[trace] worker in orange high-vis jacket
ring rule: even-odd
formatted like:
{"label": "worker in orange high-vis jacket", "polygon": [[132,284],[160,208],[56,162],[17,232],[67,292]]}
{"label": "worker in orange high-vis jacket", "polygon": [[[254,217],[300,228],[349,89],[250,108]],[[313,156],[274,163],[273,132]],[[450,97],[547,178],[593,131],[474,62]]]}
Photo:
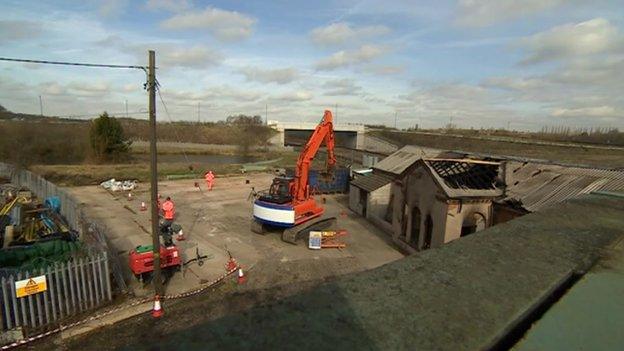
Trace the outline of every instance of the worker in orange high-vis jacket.
{"label": "worker in orange high-vis jacket", "polygon": [[175,206],[173,202],[170,197],[167,197],[165,202],[163,202],[161,207],[162,209],[164,220],[170,223],[173,222],[175,215]]}
{"label": "worker in orange high-vis jacket", "polygon": [[212,190],[213,185],[215,177],[212,171],[208,171],[205,175],[205,179],[207,186],[208,190]]}

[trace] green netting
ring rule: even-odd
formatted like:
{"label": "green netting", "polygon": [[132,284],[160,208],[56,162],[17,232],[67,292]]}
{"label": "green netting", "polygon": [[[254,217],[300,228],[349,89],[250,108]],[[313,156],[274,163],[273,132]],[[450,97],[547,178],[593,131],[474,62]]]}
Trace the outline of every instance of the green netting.
{"label": "green netting", "polygon": [[61,240],[53,240],[45,242],[39,242],[26,247],[19,247],[2,250],[0,250],[0,267],[5,268],[12,268],[22,270],[31,270],[44,268],[56,262],[63,262],[68,260],[74,252],[78,251],[82,246],[81,242],[76,242]]}

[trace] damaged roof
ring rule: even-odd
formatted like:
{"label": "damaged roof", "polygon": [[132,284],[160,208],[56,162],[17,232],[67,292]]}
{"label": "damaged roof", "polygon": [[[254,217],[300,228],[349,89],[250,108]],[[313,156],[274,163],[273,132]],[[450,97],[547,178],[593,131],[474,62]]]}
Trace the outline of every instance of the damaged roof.
{"label": "damaged roof", "polygon": [[381,171],[396,176],[400,175],[416,162],[422,158],[433,157],[440,153],[441,150],[423,147],[407,145],[390,155],[373,166],[373,170]]}
{"label": "damaged roof", "polygon": [[597,191],[624,191],[624,171],[609,170],[594,168],[572,167],[527,162],[507,161],[506,165],[505,178],[506,188],[505,197],[501,202],[519,203],[521,207],[531,212],[538,211],[571,198]]}
{"label": "damaged roof", "polygon": [[449,198],[480,197],[497,197],[503,195],[503,190],[499,186],[501,182],[500,173],[500,163],[496,162],[468,159],[425,159],[419,162],[430,172],[436,182]]}
{"label": "damaged roof", "polygon": [[363,175],[357,176],[352,182],[351,180],[351,184],[361,189],[371,192],[376,190],[390,183],[392,179],[388,176],[377,174],[371,173],[373,174]]}

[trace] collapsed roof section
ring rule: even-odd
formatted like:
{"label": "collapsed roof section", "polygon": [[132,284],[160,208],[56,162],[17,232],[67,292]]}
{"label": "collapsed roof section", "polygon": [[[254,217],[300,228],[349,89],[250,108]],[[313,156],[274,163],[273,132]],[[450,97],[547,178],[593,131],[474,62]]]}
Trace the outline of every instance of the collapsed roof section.
{"label": "collapsed roof section", "polygon": [[502,200],[503,203],[514,204],[532,212],[546,208],[563,201],[596,191],[624,191],[624,171],[591,168],[573,167],[566,167],[558,165],[541,164],[529,162],[506,161],[505,182],[507,186],[505,196]]}
{"label": "collapsed roof section", "polygon": [[433,177],[436,182],[449,198],[497,197],[503,195],[503,190],[499,186],[501,183],[500,172],[500,163],[496,162],[468,159],[448,159],[435,158],[421,160],[421,165],[425,167]]}

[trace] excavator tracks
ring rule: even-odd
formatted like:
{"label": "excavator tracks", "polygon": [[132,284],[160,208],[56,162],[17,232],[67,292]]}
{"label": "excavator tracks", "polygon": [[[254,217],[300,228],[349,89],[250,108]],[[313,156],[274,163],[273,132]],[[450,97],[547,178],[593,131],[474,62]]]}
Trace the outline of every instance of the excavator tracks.
{"label": "excavator tracks", "polygon": [[304,237],[306,235],[312,230],[321,230],[326,229],[336,224],[336,217],[318,217],[320,218],[313,219],[296,226],[287,229],[283,231],[282,236],[282,241],[293,244],[297,245],[297,240]]}

